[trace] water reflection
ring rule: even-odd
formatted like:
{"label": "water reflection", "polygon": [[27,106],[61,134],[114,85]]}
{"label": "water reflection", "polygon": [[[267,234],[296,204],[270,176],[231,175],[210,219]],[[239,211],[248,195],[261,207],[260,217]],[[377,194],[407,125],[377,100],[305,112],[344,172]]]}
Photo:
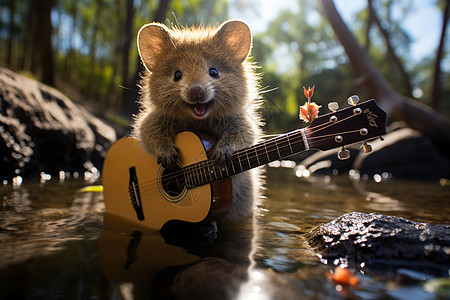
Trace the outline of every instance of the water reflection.
{"label": "water reflection", "polygon": [[248,269],[250,265],[250,254],[253,237],[251,222],[247,224],[242,224],[238,227],[230,226],[221,229],[216,239],[212,240],[203,236],[182,236],[175,234],[168,236],[163,236],[158,232],[154,232],[131,225],[110,215],[105,214],[105,229],[100,237],[98,246],[100,267],[107,280],[116,287],[118,292],[123,299],[145,299],[145,296],[156,299],[236,299],[241,284],[248,279]]}

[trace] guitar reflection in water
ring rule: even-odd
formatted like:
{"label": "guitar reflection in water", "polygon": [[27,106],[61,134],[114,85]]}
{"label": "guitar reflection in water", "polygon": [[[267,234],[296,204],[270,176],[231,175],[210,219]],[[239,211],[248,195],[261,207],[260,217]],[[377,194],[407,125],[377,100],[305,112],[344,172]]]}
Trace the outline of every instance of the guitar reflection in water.
{"label": "guitar reflection in water", "polygon": [[161,233],[144,228],[140,228],[110,214],[105,214],[105,229],[100,238],[98,247],[100,267],[107,281],[113,286],[114,293],[118,293],[117,298],[126,299],[236,299],[240,286],[248,280],[248,269],[251,264],[251,253],[254,227],[251,219],[238,226],[223,229],[214,240],[207,238],[195,238],[173,239],[165,240]]}
{"label": "guitar reflection in water", "polygon": [[[222,228],[213,242],[207,234],[200,238],[194,238],[183,231],[174,232],[173,228],[189,228],[189,224],[218,220],[225,215],[231,202],[231,185],[225,184],[229,177],[272,161],[279,160],[309,149],[325,150],[340,147],[339,159],[348,159],[348,150],[343,146],[385,134],[386,114],[371,100],[358,104],[356,96],[351,96],[349,102],[352,106],[338,111],[335,104],[328,105],[332,112],[315,118],[308,127],[284,134],[248,148],[235,152],[229,165],[223,166],[208,158],[207,150],[200,134],[189,132],[180,133],[175,142],[180,150],[181,161],[177,170],[167,170],[157,164],[156,159],[142,149],[137,139],[130,137],[121,139],[112,146],[105,161],[103,172],[105,207],[105,230],[99,241],[100,264],[108,281],[118,284],[121,293],[127,293],[134,298],[178,298],[217,299],[218,295],[225,300],[235,298],[241,285],[248,279],[248,269],[252,263],[252,251],[256,251],[255,242],[257,238],[254,217],[246,222]],[[370,145],[363,141],[363,151],[370,151]],[[171,235],[165,236],[167,227],[171,229]],[[181,223],[181,227],[171,225]]]}

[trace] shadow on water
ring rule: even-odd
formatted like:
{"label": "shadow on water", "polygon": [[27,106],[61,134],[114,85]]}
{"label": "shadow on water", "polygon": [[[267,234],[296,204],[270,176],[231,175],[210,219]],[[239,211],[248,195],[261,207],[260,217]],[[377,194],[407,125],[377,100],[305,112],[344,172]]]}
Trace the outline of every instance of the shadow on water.
{"label": "shadow on water", "polygon": [[82,181],[35,183],[25,183],[20,186],[3,185],[0,189],[2,208],[0,216],[0,299],[239,299],[318,299],[354,298],[371,299],[440,299],[438,295],[426,291],[425,284],[432,276],[405,269],[390,277],[374,276],[362,268],[359,287],[349,288],[333,284],[327,277],[330,267],[323,265],[306,243],[305,236],[314,228],[352,211],[371,212],[404,217],[414,221],[449,225],[449,210],[450,188],[436,183],[396,182],[377,183],[370,181],[354,182],[343,176],[296,178],[292,169],[268,168],[266,197],[258,208],[254,219],[234,227],[221,228],[216,239],[185,239],[181,242],[167,241],[158,233],[130,226],[105,214],[102,193],[76,193],[87,183]]}

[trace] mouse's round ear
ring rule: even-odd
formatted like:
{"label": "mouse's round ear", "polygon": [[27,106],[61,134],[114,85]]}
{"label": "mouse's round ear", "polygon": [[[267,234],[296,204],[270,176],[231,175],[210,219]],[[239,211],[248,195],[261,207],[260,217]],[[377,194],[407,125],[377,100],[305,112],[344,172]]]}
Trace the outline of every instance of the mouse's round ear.
{"label": "mouse's round ear", "polygon": [[151,23],[143,26],[139,31],[137,37],[137,44],[139,55],[145,66],[151,72],[155,65],[161,57],[163,55],[167,55],[171,51],[175,50],[175,45],[174,45],[169,32],[166,26],[162,24],[156,23]]}
{"label": "mouse's round ear", "polygon": [[245,22],[237,20],[230,20],[223,23],[218,30],[214,38],[218,40],[218,42],[229,50],[231,55],[233,55],[238,62],[243,62],[248,56],[250,52],[252,44],[252,35],[251,31],[249,27]]}

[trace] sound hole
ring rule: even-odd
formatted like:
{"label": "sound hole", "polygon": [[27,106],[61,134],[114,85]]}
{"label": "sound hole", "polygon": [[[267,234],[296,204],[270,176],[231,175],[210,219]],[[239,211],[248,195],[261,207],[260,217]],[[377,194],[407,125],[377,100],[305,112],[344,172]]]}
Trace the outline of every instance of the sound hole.
{"label": "sound hole", "polygon": [[176,197],[183,193],[183,192],[185,188],[185,179],[180,167],[178,165],[176,168],[171,170],[167,169],[164,169],[162,173],[161,180],[161,184],[163,189],[169,197]]}

